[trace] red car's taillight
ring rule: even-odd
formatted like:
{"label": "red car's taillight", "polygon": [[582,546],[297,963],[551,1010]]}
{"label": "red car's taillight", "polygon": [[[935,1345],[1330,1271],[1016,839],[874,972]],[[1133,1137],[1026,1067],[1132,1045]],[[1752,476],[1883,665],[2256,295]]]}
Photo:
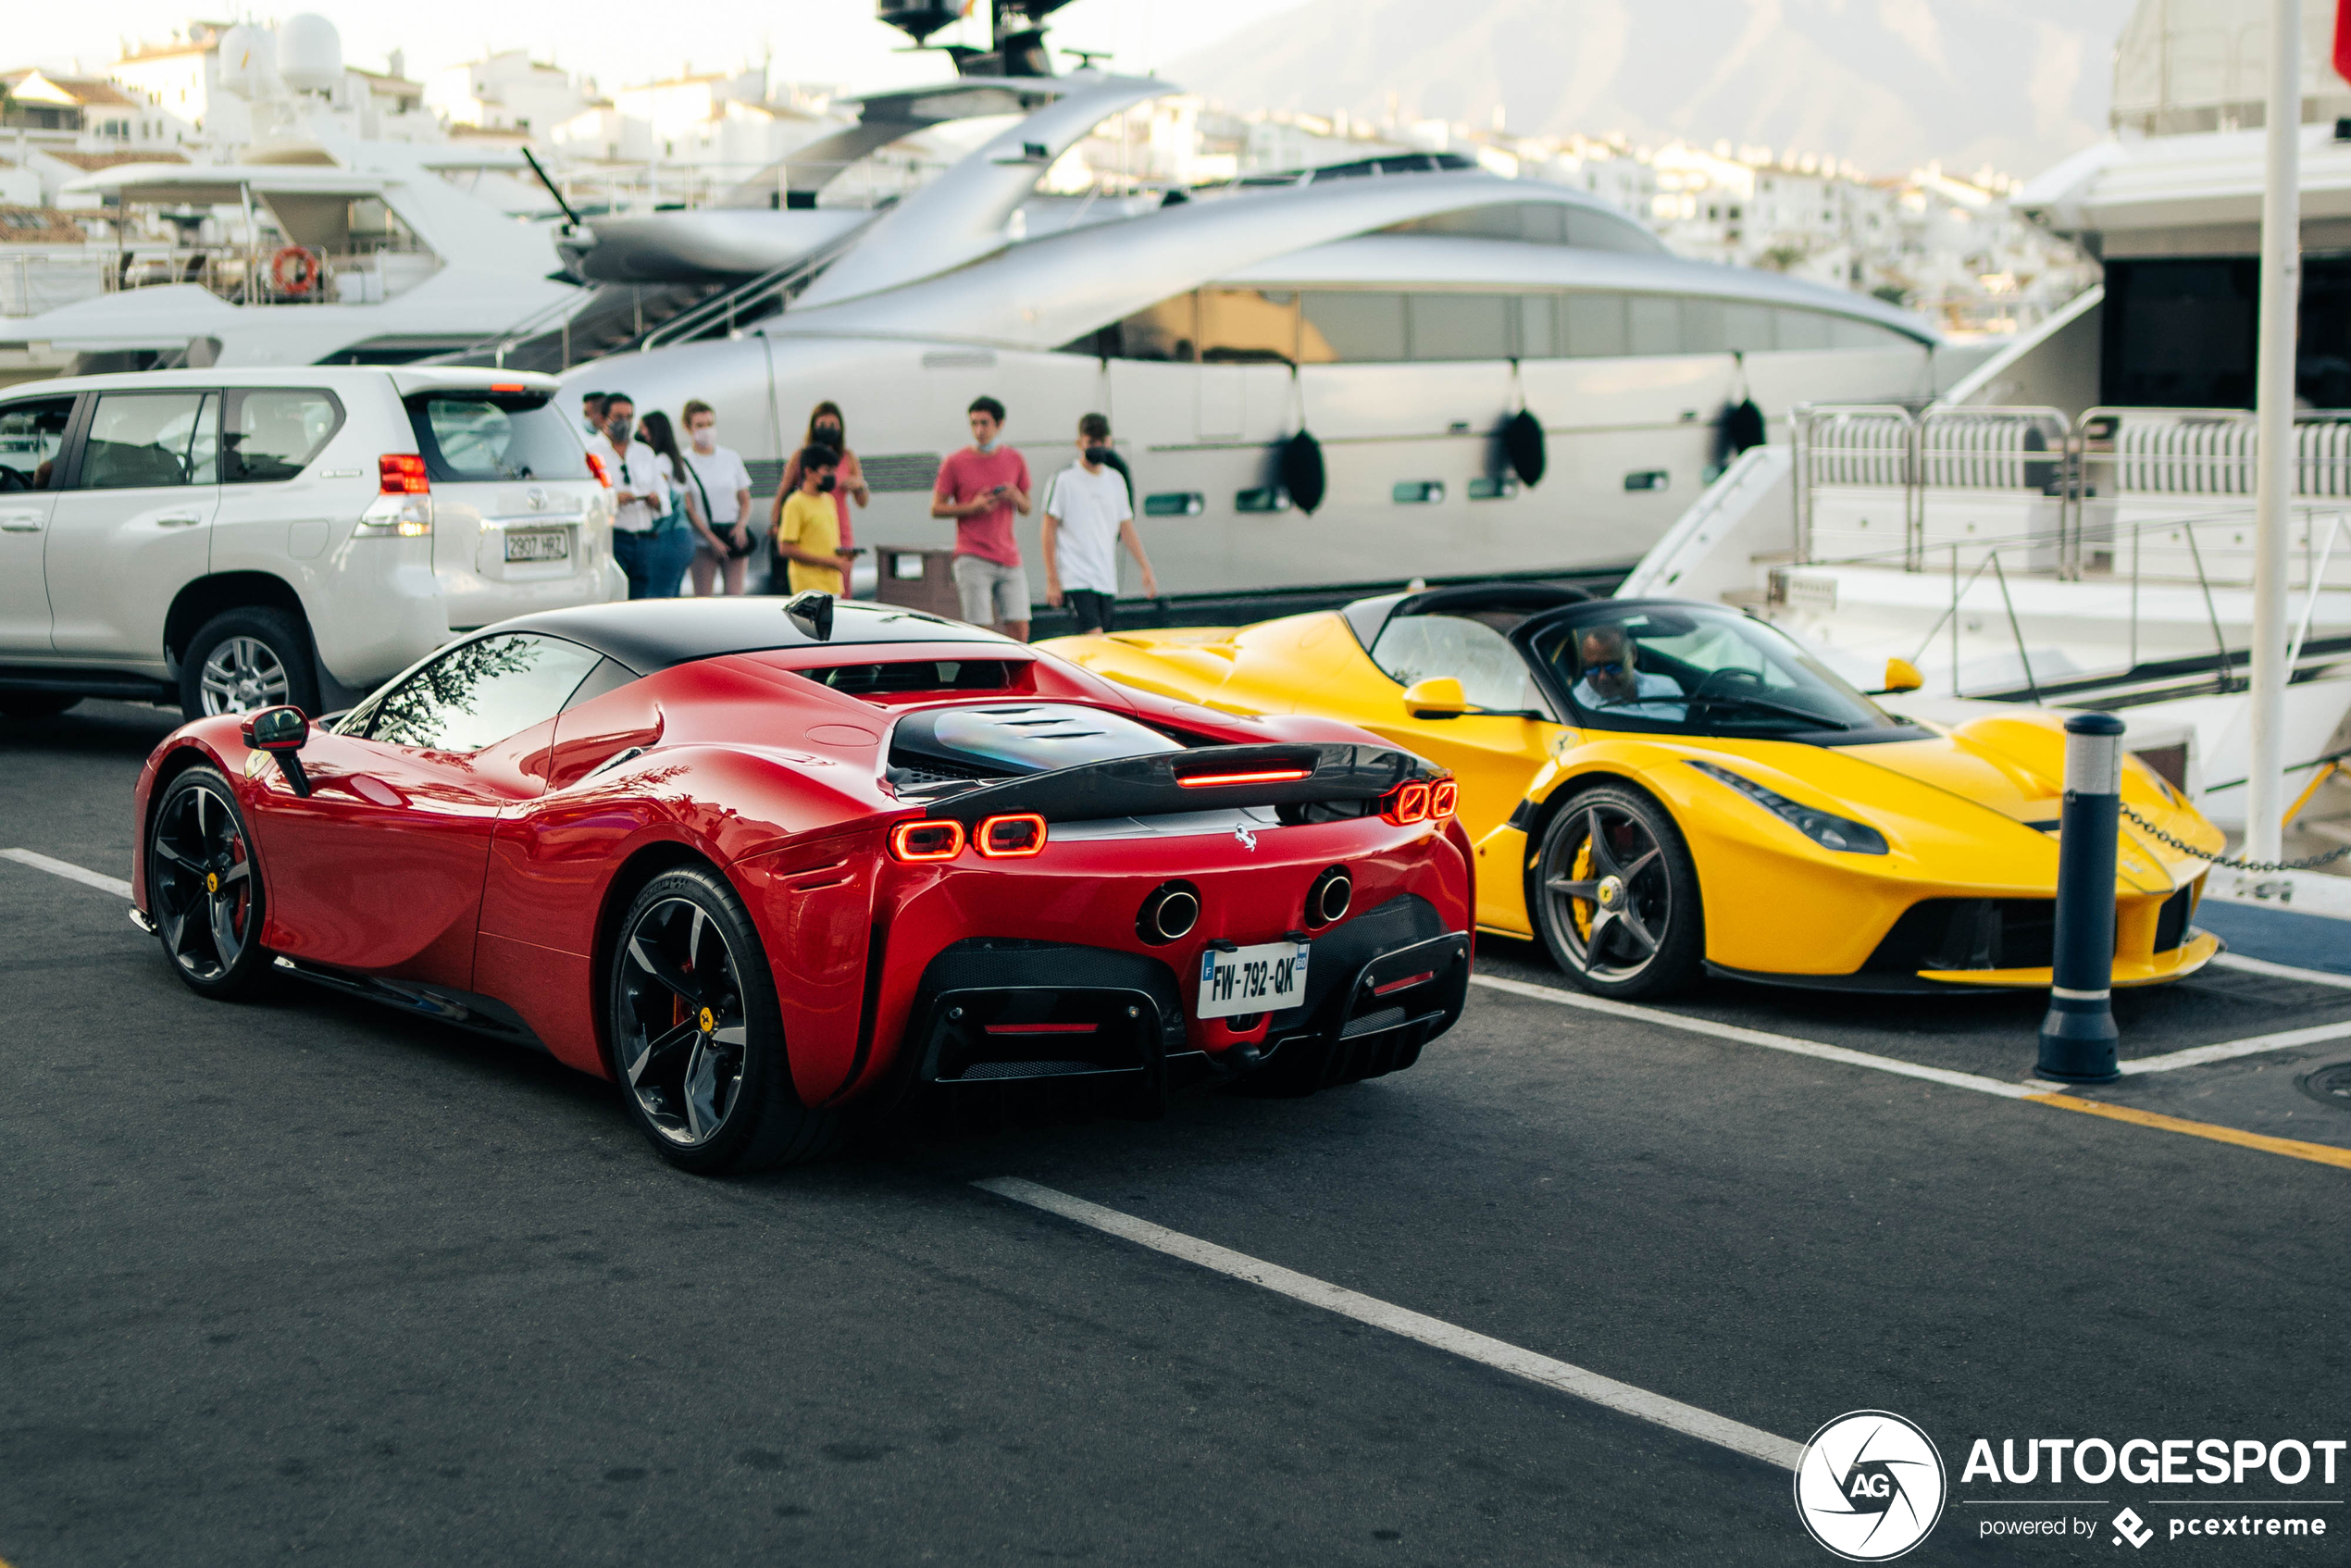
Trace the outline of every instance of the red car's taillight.
{"label": "red car's taillight", "polygon": [[386,494],[422,494],[430,492],[424,458],[415,454],[394,454],[379,456],[379,492]]}
{"label": "red car's taillight", "polygon": [[897,860],[914,863],[941,862],[954,859],[964,848],[965,833],[960,821],[914,820],[896,824],[889,832],[889,853]]}
{"label": "red car's taillight", "polygon": [[1025,858],[1039,854],[1045,846],[1048,831],[1046,821],[1037,814],[997,815],[982,820],[972,836],[980,855],[989,859]]}
{"label": "red car's taillight", "polygon": [[1176,781],[1183,788],[1195,788],[1298,781],[1311,777],[1312,769],[1306,767],[1275,767],[1243,771],[1178,775]]}
{"label": "red car's taillight", "polygon": [[594,453],[588,453],[585,457],[591,471],[602,487],[608,490],[613,488],[613,480],[600,455]]}
{"label": "red car's taillight", "polygon": [[1433,820],[1441,820],[1454,815],[1458,801],[1458,786],[1455,780],[1442,778],[1432,784],[1427,815]]}
{"label": "red car's taillight", "polygon": [[1424,780],[1410,780],[1397,787],[1383,802],[1381,815],[1387,821],[1398,825],[1407,825],[1425,821],[1430,815],[1431,786]]}

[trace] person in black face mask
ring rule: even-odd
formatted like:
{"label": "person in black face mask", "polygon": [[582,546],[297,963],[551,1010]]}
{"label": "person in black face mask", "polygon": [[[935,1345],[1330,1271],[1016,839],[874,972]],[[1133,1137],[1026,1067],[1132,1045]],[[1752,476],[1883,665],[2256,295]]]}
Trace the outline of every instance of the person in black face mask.
{"label": "person in black face mask", "polygon": [[[839,461],[831,494],[836,513],[839,549],[844,579],[859,549],[854,543],[852,504],[862,509],[870,504],[871,494],[855,454],[845,445],[845,419],[838,404],[828,399],[816,404],[812,412],[803,448],[822,447],[836,454]],[[788,499],[802,488],[802,454],[796,452],[787,462],[771,508],[770,535],[779,527]],[[787,558],[778,555],[774,564],[772,591],[786,593]]]}
{"label": "person in black face mask", "polygon": [[794,465],[801,476],[801,486],[786,498],[775,535],[777,558],[786,563],[790,591],[795,593],[814,590],[845,597],[845,554],[839,547],[835,502],[839,456],[829,448],[811,446],[798,453]]}
{"label": "person in black face mask", "polygon": [[1046,566],[1048,604],[1057,607],[1067,602],[1081,633],[1113,631],[1119,551],[1122,545],[1138,564],[1144,594],[1157,597],[1158,583],[1135,527],[1128,489],[1124,476],[1112,465],[1111,429],[1106,416],[1089,413],[1080,419],[1076,437],[1081,460],[1052,476],[1043,505],[1041,545]]}

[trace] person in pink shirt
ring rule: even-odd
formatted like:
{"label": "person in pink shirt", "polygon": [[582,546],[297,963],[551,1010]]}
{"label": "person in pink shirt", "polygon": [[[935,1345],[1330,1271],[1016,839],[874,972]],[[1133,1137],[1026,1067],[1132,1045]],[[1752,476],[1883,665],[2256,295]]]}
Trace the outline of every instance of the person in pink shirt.
{"label": "person in pink shirt", "polygon": [[993,626],[1016,641],[1027,640],[1031,597],[1014,531],[1014,515],[1026,516],[1032,508],[1029,471],[1020,452],[1001,442],[1004,406],[992,397],[981,396],[969,406],[968,414],[974,444],[951,454],[941,466],[935,486],[932,516],[956,521],[956,543],[952,569],[964,618],[974,625]]}

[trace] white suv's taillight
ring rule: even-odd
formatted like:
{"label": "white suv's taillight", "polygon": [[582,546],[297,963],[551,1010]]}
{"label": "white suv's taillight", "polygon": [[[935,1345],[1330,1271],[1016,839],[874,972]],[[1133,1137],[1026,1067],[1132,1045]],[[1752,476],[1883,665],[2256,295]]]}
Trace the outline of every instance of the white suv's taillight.
{"label": "white suv's taillight", "polygon": [[430,494],[379,494],[361,515],[355,532],[356,537],[425,537],[432,533],[433,507]]}
{"label": "white suv's taillight", "polygon": [[424,458],[417,454],[392,454],[379,457],[379,496],[365,510],[355,530],[358,536],[394,537],[420,537],[431,534],[433,515],[428,473]]}

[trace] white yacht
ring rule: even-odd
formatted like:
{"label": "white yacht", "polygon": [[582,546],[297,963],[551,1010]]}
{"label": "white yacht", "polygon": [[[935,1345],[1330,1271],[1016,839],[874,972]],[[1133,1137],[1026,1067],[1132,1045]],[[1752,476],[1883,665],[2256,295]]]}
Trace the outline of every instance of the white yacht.
{"label": "white yacht", "polygon": [[[839,401],[877,498],[856,525],[863,542],[944,546],[952,526],[929,516],[929,492],[943,454],[964,443],[966,404],[983,392],[1000,399],[1038,478],[1064,462],[1081,413],[1111,417],[1163,584],[1184,591],[1627,566],[1687,504],[1722,461],[1724,411],[1752,398],[1780,441],[1797,404],[1924,402],[1964,367],[1923,321],[1873,299],[1761,272],[1675,259],[1644,226],[1574,189],[1491,174],[1459,157],[1414,153],[1200,187],[1048,192],[1039,178],[1099,127],[1174,87],[1092,69],[1045,77],[1037,22],[1055,0],[997,0],[998,48],[939,86],[865,99],[858,124],[746,188],[741,207],[601,224],[576,259],[588,277],[716,290],[628,351],[571,371],[577,387],[628,391],[642,408],[709,401],[764,481],[792,450],[817,399]],[[1002,126],[937,179],[873,205],[855,193],[858,159],[919,128],[994,115]],[[480,345],[474,358],[536,369],[572,369],[548,333]],[[1283,460],[1301,430],[1318,444],[1325,492],[1310,515]],[[920,35],[950,11],[883,2],[882,14]]]}
{"label": "white yacht", "polygon": [[[2158,60],[2208,60],[2210,39],[2258,22],[2262,7],[2237,0],[2144,0],[2117,53],[2117,122],[2128,134],[2064,161],[2027,186],[2019,207],[2101,257],[2105,280],[1925,406],[1824,406],[1798,411],[1791,443],[1747,454],[1675,526],[1621,591],[1723,596],[1783,623],[1872,687],[1892,656],[1918,666],[1930,700],[2027,702],[2111,709],[2132,725],[2132,744],[2225,825],[2244,822],[2249,751],[2255,444],[2252,402],[2265,133],[2258,126],[2263,40],[2249,39],[2242,85],[2219,69],[2162,71]],[[2351,839],[2351,791],[2335,762],[2351,747],[2351,99],[2330,73],[2323,26],[2306,44],[2296,490],[2292,516],[2285,753],[2297,854]]]}
{"label": "white yacht", "polygon": [[163,367],[402,363],[452,351],[526,322],[569,319],[591,295],[565,274],[551,194],[525,156],[510,148],[379,138],[371,116],[351,114],[337,99],[344,78],[339,33],[323,17],[295,16],[275,29],[238,23],[221,37],[218,90],[250,132],[223,163],[123,162],[81,178],[66,189],[99,198],[122,228],[173,239],[125,238],[106,258],[98,292],[38,314],[0,321],[0,349],[31,353],[77,373]]}

